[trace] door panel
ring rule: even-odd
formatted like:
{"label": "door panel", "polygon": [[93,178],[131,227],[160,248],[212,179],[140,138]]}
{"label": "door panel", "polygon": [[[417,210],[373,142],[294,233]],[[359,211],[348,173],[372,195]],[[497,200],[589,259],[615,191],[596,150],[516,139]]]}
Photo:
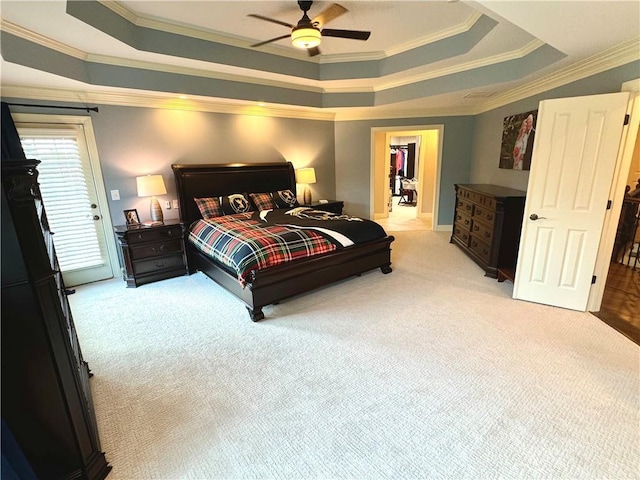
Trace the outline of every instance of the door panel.
{"label": "door panel", "polygon": [[514,298],[585,311],[586,307],[600,239],[629,95],[621,93],[544,101],[540,103],[533,157],[529,181],[514,290]]}
{"label": "door panel", "polygon": [[23,148],[27,157],[39,159],[41,163],[38,167],[40,188],[49,223],[54,234],[53,239],[64,280],[67,287],[114,277],[108,246],[108,219],[105,223],[96,184],[96,180],[89,156],[83,125],[41,124],[26,124],[17,124]]}

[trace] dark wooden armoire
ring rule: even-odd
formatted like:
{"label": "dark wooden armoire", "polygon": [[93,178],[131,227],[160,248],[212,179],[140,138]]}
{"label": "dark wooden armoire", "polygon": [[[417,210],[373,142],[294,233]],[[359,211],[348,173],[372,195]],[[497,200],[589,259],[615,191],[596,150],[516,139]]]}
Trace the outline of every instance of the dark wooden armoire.
{"label": "dark wooden armoire", "polygon": [[[2,238],[1,247],[2,293],[1,321],[2,347],[1,357],[2,418],[34,475],[40,479],[77,479],[100,480],[105,478],[111,469],[100,446],[89,382],[89,368],[83,358],[53,244],[52,237],[38,187],[38,161],[25,158],[7,106],[2,103],[2,177],[1,218]],[[3,446],[3,465],[13,460]]]}

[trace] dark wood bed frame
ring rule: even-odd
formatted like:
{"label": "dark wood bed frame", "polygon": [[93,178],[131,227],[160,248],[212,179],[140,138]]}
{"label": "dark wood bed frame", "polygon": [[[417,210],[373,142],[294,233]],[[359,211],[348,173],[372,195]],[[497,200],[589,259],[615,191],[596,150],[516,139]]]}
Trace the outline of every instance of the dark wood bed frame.
{"label": "dark wood bed frame", "polygon": [[[264,318],[262,307],[333,282],[377,268],[386,274],[391,272],[390,244],[395,240],[392,235],[379,240],[338,250],[334,252],[298,260],[253,272],[250,281],[245,288],[240,285],[235,274],[214,261],[186,242],[189,273],[200,271],[231,292],[246,304],[251,319],[255,322]],[[289,189],[296,193],[296,186],[294,168],[290,162],[276,163],[238,164],[172,164],[178,194],[181,218],[187,228],[195,221],[202,218],[193,198],[222,196],[237,193],[258,193]]]}

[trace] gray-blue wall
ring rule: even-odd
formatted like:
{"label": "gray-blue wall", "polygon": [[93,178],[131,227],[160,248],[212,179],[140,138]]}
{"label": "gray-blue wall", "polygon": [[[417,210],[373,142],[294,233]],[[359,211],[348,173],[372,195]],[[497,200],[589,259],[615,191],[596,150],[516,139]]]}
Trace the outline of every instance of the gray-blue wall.
{"label": "gray-blue wall", "polygon": [[390,119],[335,122],[336,163],[336,190],[338,197],[345,200],[345,208],[348,213],[369,218],[370,200],[371,128],[406,126],[409,131],[413,126],[444,125],[444,130],[439,207],[438,213],[441,224],[452,224],[454,205],[454,183],[468,182],[472,164],[472,145],[474,122],[474,116],[462,116],[458,117],[429,117],[405,119]]}
{"label": "gray-blue wall", "polygon": [[[453,183],[490,183],[526,190],[529,172],[498,169],[503,117],[535,109],[540,100],[620,91],[623,82],[640,77],[640,61],[632,63],[496,109],[476,116],[432,117],[337,122],[230,114],[100,105],[100,113],[91,113],[106,190],[119,189],[122,200],[108,202],[113,221],[116,225],[124,221],[122,210],[137,207],[143,220],[148,219],[148,199],[137,198],[135,188],[135,176],[148,173],[162,173],[167,184],[168,194],[160,199],[164,209],[164,201],[176,197],[170,165],[174,163],[210,163],[292,161],[295,167],[314,166],[318,182],[312,188],[313,197],[344,200],[347,213],[368,217],[370,209],[371,128],[444,124],[443,149],[438,217],[440,225],[450,225],[453,219],[454,203]],[[73,114],[69,111],[14,107],[11,112]],[[34,103],[51,103],[17,99],[2,99],[9,102]],[[165,210],[165,217],[172,218],[178,215],[177,210]]]}
{"label": "gray-blue wall", "polygon": [[595,75],[493,110],[481,114],[476,117],[473,139],[473,156],[470,180],[474,183],[489,183],[523,190],[527,189],[529,171],[521,171],[498,168],[502,135],[502,126],[504,117],[537,109],[540,101],[555,98],[562,98],[619,92],[623,83],[630,80],[640,78],[640,62],[634,62],[596,75]]}
{"label": "gray-blue wall", "polygon": [[[99,105],[99,113],[91,113],[101,167],[112,220],[115,225],[124,223],[123,209],[137,208],[142,221],[149,220],[149,199],[137,197],[135,176],[151,173],[163,175],[168,193],[159,198],[166,218],[177,218],[179,210],[165,208],[165,201],[177,198],[171,163],[251,163],[291,161],[296,168],[310,166],[316,169],[317,184],[310,185],[314,199],[335,199],[335,147],[332,121],[312,120],[146,108]],[[82,111],[40,109],[11,106],[11,112],[71,114],[88,115]],[[121,200],[111,201],[109,190],[119,189]],[[3,101],[19,103],[37,103],[26,100],[3,99]]]}

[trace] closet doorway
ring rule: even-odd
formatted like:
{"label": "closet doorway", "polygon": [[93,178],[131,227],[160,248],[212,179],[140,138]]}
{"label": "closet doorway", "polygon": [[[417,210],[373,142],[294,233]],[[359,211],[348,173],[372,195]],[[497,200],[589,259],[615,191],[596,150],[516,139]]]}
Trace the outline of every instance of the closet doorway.
{"label": "closet doorway", "polygon": [[436,230],[440,179],[440,169],[444,125],[381,127],[371,129],[372,147],[371,170],[371,217],[389,230]]}

